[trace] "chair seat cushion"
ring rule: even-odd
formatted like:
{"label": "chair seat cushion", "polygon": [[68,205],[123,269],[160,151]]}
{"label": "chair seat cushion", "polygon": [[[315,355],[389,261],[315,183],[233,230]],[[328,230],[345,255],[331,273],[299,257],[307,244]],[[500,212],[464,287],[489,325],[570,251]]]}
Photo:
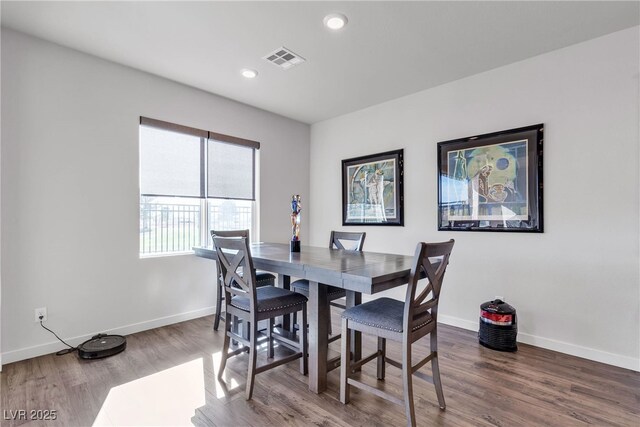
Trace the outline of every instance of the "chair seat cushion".
{"label": "chair seat cushion", "polygon": [[[280,288],[272,286],[265,286],[256,289],[257,299],[257,312],[263,312],[274,311],[289,307],[302,306],[308,301],[304,295]],[[244,311],[250,311],[250,299],[247,297],[234,296],[231,300],[230,304],[235,307]]]}
{"label": "chair seat cushion", "polygon": [[[403,332],[404,302],[389,298],[383,297],[345,310],[342,314],[342,318],[347,318],[350,322],[354,322],[369,326],[396,332]],[[421,318],[419,324],[413,328],[414,331],[430,323],[433,319],[429,313],[425,313]]]}
{"label": "chair seat cushion", "polygon": [[[291,288],[296,292],[302,293],[307,296],[309,295],[309,281],[305,279],[295,280],[291,285]],[[329,302],[346,296],[346,292],[344,289],[332,286],[328,286],[328,296]]]}
{"label": "chair seat cushion", "polygon": [[257,287],[266,286],[274,286],[275,282],[275,275],[271,273],[269,273],[265,271],[256,270],[256,285]]}

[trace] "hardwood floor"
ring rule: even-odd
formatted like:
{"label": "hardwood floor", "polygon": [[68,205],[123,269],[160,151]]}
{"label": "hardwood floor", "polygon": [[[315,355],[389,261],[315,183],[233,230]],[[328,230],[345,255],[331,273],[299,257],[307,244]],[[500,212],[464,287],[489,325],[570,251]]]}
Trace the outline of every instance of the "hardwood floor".
{"label": "hardwood floor", "polygon": [[[330,373],[327,392],[317,395],[308,391],[305,377],[298,372],[297,361],[257,375],[253,401],[245,401],[244,390],[248,359],[246,355],[233,358],[227,363],[226,385],[214,380],[222,345],[222,332],[212,331],[212,316],[128,336],[128,350],[114,357],[95,361],[81,361],[73,354],[62,356],[49,355],[4,366],[0,378],[2,426],[40,426],[132,425],[263,426],[299,425],[340,426],[405,426],[404,408],[354,388],[349,406],[338,401],[339,369]],[[521,344],[517,353],[500,353],[479,346],[474,333],[440,324],[439,329],[440,364],[447,410],[439,410],[433,385],[414,379],[416,413],[419,425],[474,426],[503,426],[536,425],[552,426],[595,425],[640,426],[640,373]],[[400,371],[388,365],[384,386],[387,391],[401,393]],[[57,420],[35,421],[30,417],[46,415],[31,410],[56,411]],[[362,368],[372,385],[375,381],[375,362]],[[374,351],[375,341],[364,337],[364,354]],[[388,342],[389,357],[399,358],[398,345]],[[26,410],[25,419],[12,419],[18,410]],[[414,347],[426,354],[424,343]],[[338,331],[338,320],[335,316],[334,326]],[[340,348],[337,341],[331,349]]]}

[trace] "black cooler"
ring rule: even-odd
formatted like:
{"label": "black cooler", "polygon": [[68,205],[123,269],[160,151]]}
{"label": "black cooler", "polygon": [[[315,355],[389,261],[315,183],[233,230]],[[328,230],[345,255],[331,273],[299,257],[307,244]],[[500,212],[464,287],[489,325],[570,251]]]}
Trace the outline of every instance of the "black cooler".
{"label": "black cooler", "polygon": [[508,351],[513,352],[517,350],[517,320],[515,308],[506,303],[498,299],[481,304],[479,332],[478,335],[480,344],[491,349],[502,351]]}

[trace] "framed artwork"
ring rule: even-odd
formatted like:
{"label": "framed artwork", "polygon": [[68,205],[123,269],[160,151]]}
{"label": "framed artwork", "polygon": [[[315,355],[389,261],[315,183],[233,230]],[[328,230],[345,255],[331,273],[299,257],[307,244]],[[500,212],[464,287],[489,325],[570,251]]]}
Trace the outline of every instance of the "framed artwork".
{"label": "framed artwork", "polygon": [[343,225],[380,225],[403,226],[403,149],[383,153],[342,160],[342,175]]}
{"label": "framed artwork", "polygon": [[438,143],[438,231],[476,231],[543,232],[543,124],[464,138]]}

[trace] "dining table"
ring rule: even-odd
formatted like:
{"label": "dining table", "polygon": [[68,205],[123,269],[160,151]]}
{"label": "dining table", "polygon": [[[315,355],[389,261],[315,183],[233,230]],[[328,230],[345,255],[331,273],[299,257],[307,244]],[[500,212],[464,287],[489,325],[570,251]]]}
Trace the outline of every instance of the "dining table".
{"label": "dining table", "polygon": [[[308,383],[310,391],[319,393],[327,389],[327,373],[340,365],[340,355],[329,359],[329,333],[327,319],[323,317],[329,308],[327,293],[328,286],[346,289],[346,308],[352,307],[361,303],[363,294],[372,294],[403,285],[408,282],[413,261],[413,256],[365,251],[361,252],[302,245],[299,252],[290,252],[290,244],[261,242],[251,244],[250,249],[255,268],[277,274],[277,286],[290,289],[291,278],[307,279],[309,283],[308,316],[309,362],[309,372]],[[356,361],[361,357],[361,338],[359,332],[352,332],[351,350]],[[213,260],[217,260],[215,249],[210,247],[193,247],[196,256]]]}

